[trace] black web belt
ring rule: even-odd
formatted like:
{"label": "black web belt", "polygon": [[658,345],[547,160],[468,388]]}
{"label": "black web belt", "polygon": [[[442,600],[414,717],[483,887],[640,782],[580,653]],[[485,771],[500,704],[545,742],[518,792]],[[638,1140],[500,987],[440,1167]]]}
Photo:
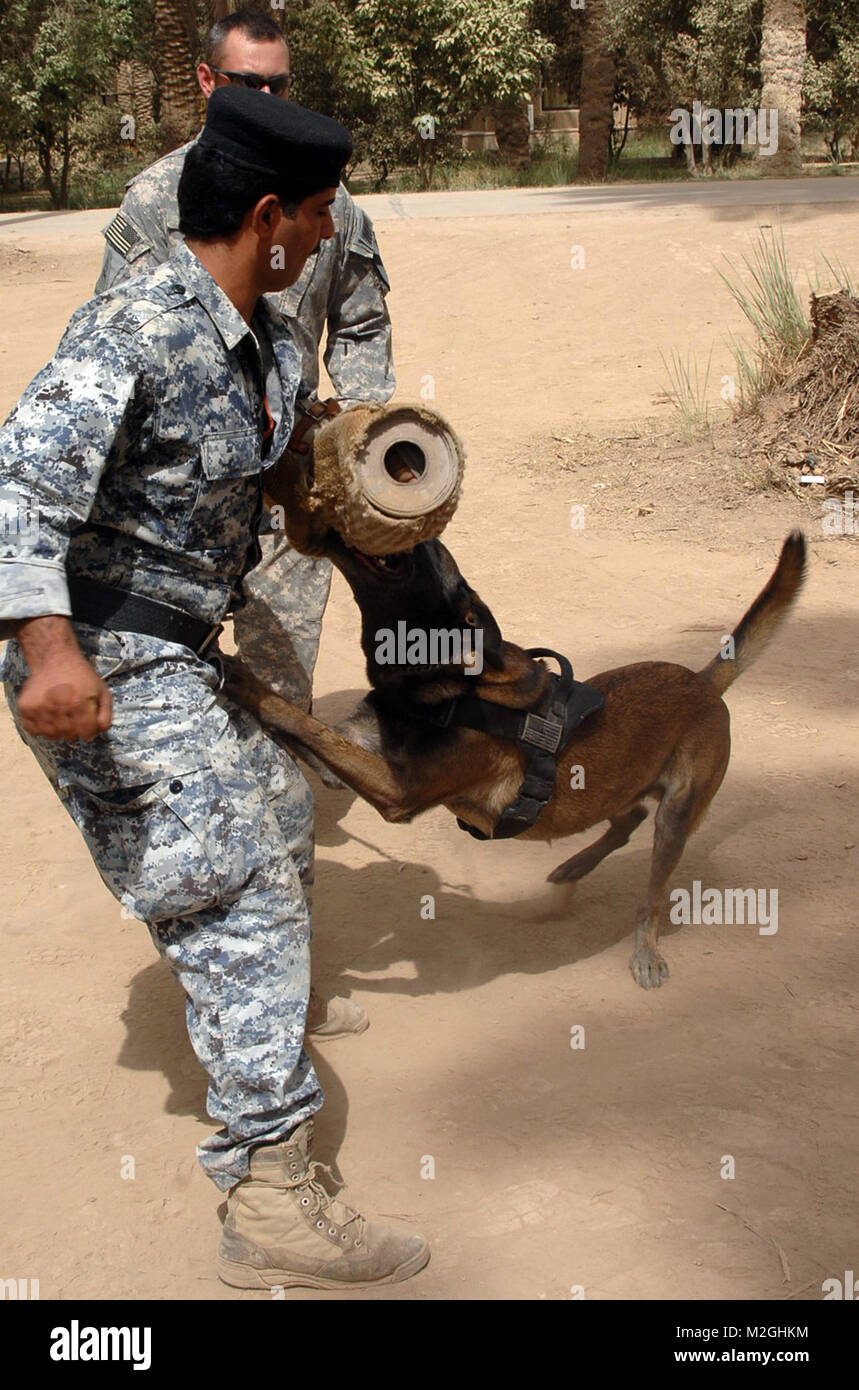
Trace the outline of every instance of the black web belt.
{"label": "black web belt", "polygon": [[223,627],[194,618],[182,609],[84,577],[70,577],[68,583],[73,620],[99,628],[137,633],[184,645],[202,658]]}
{"label": "black web belt", "polygon": [[561,666],[561,675],[551,674],[547,691],[536,710],[528,712],[506,708],[470,695],[455,697],[436,706],[411,705],[409,712],[442,728],[462,726],[514,741],[526,752],[525,776],[514,801],[503,811],[490,835],[457,817],[458,826],[481,840],[513,837],[532,827],[554,794],[557,769],[556,756],[574,730],[583,720],[603,707],[606,699],[600,690],[574,679],[572,666],[567,658],[549,649],[536,648],[525,651],[529,657],[551,657]]}

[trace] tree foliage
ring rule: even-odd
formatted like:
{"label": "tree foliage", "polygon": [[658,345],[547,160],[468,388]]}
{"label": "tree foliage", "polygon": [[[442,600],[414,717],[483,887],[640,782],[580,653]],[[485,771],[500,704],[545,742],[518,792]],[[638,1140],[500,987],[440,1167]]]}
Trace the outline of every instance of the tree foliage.
{"label": "tree foliage", "polygon": [[759,53],[762,0],[609,0],[609,25],[633,108],[646,124],[661,121],[674,106],[690,107],[694,100],[719,108],[753,105],[760,91]]}
{"label": "tree foliage", "polygon": [[63,207],[67,203],[69,166],[75,146],[75,119],[92,97],[110,89],[114,64],[132,52],[137,18],[134,0],[10,0],[3,26],[3,44],[0,50],[0,90],[3,94],[0,133],[6,143],[25,140],[33,145],[54,207]]}
{"label": "tree foliage", "polygon": [[807,39],[808,59],[806,64],[804,92],[808,127],[822,130],[832,159],[837,164],[845,153],[841,142],[849,143],[851,158],[859,158],[859,0],[819,0],[810,10]]}
{"label": "tree foliage", "polygon": [[453,130],[472,112],[489,104],[523,101],[538,79],[541,62],[552,54],[552,44],[532,25],[529,0],[312,0],[306,4],[285,0],[282,18],[288,34],[298,77],[295,96],[342,118],[354,129],[358,156],[370,159],[380,173],[398,161],[417,164],[423,184],[428,184],[437,152],[450,147]]}
{"label": "tree foliage", "polygon": [[[572,0],[249,0],[281,23],[288,37],[297,78],[294,99],[340,118],[354,132],[357,160],[374,167],[379,187],[394,166],[417,166],[421,186],[430,186],[437,158],[460,153],[455,133],[476,111],[491,110],[501,129],[518,125],[518,144],[528,159],[527,133],[522,121],[525,100],[546,82],[575,105],[580,97],[585,8]],[[84,140],[100,140],[108,154],[109,119],[99,115],[100,98],[112,90],[116,65],[124,56],[154,67],[154,0],[5,0],[4,43],[0,51],[0,155],[33,151],[55,206],[66,204],[70,161]],[[667,116],[674,107],[690,109],[694,100],[718,109],[759,106],[761,97],[761,37],[764,0],[605,0],[605,39],[614,74],[614,101],[627,103],[641,126],[667,130]],[[859,0],[808,0],[808,59],[805,72],[804,106],[806,127],[822,129],[833,160],[859,150]],[[213,19],[236,7],[238,0],[157,0],[162,9],[194,13],[200,36]],[[713,149],[706,157],[730,159],[737,149]],[[192,65],[187,72],[188,92],[197,99]],[[176,67],[181,84],[188,55]]]}

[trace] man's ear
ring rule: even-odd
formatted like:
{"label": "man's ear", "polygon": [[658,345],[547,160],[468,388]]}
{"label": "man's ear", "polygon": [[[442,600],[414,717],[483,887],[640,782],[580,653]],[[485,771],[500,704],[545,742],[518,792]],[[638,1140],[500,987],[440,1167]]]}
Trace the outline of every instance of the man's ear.
{"label": "man's ear", "polygon": [[269,239],[277,229],[283,216],[280,202],[275,194],[267,194],[250,211],[250,224],[253,230],[264,240]]}
{"label": "man's ear", "polygon": [[196,69],[197,80],[202,91],[207,99],[215,88],[215,77],[208,65],[201,62]]}
{"label": "man's ear", "polygon": [[264,195],[247,214],[243,226],[252,232],[256,238],[261,254],[267,259],[273,250],[275,235],[281,223],[282,213],[281,207],[276,194]]}

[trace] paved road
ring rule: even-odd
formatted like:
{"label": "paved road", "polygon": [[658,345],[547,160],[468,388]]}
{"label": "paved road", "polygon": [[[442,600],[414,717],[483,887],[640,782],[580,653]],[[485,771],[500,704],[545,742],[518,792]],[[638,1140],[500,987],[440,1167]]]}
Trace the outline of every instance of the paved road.
{"label": "paved road", "polygon": [[[648,209],[675,206],[720,208],[786,205],[822,205],[859,201],[859,176],[833,176],[792,180],[778,179],[646,183],[401,194],[368,195],[358,199],[374,221],[567,213],[623,206]],[[73,229],[74,235],[97,234],[110,218],[109,210],[100,209],[81,212],[35,212],[0,214],[0,240],[11,240],[27,230],[42,239],[62,241]]]}
{"label": "paved road", "polygon": [[374,221],[428,217],[478,217],[585,211],[610,207],[659,208],[672,206],[743,207],[859,201],[859,176],[798,179],[722,180],[689,183],[669,181],[646,183],[489,190],[363,196],[360,201]]}

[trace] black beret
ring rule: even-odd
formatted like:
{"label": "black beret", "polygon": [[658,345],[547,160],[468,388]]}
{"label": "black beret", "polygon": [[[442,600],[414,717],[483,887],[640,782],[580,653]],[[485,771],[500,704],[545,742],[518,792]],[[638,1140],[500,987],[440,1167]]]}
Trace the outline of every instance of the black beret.
{"label": "black beret", "polygon": [[335,120],[267,93],[233,85],[214,89],[208,101],[205,125],[197,143],[216,150],[236,166],[276,177],[279,191],[301,198],[338,185],[353,148],[350,133]]}

